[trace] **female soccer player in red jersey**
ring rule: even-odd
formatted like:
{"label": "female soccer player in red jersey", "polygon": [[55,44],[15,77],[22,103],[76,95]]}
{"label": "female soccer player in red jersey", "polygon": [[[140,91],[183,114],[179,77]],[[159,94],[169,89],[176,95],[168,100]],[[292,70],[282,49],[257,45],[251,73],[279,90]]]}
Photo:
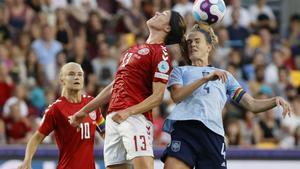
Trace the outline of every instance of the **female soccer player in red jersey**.
{"label": "female soccer player in red jersey", "polygon": [[117,72],[113,83],[103,90],[91,103],[86,106],[75,115],[70,118],[70,123],[77,127],[87,113],[96,108],[110,101],[108,112],[106,119],[106,131],[104,147],[104,156],[105,166],[109,169],[125,169],[129,168],[129,164],[133,159],[134,169],[152,169],[154,164],[153,159],[153,150],[152,146],[153,134],[153,127],[151,110],[160,104],[162,100],[169,74],[172,70],[171,61],[166,45],[176,44],[178,46],[182,39],[185,32],[185,24],[182,17],[176,12],[167,10],[161,13],[157,12],[154,17],[148,20],[147,24],[150,34],[145,44],[136,45],[130,48],[122,54]]}
{"label": "female soccer player in red jersey", "polygon": [[82,91],[84,83],[84,72],[79,64],[71,62],[63,66],[60,73],[60,80],[62,87],[62,92],[61,97],[56,100],[53,104],[49,106],[45,112],[42,122],[39,128],[31,138],[27,145],[25,157],[23,163],[18,169],[30,169],[33,156],[35,153],[38,146],[44,139],[48,135],[53,131],[54,131],[55,138],[59,149],[59,159],[57,169],[95,169],[94,152],[94,142],[95,132],[96,128],[100,133],[104,132],[104,127],[105,121],[98,108],[93,111],[88,116],[84,118],[79,126],[78,130],[70,125],[68,121],[68,116],[72,115],[78,111],[93,99],[91,96],[82,95]]}

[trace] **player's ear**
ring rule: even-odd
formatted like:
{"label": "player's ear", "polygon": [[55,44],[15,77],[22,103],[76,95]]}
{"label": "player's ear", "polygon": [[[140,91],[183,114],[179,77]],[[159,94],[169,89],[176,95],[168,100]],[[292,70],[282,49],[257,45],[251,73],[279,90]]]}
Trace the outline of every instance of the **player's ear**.
{"label": "player's ear", "polygon": [[165,32],[168,33],[171,31],[171,26],[169,25],[167,25],[164,29]]}
{"label": "player's ear", "polygon": [[207,49],[208,51],[206,52],[210,53],[212,50],[213,46],[210,44],[208,44],[208,48]]}

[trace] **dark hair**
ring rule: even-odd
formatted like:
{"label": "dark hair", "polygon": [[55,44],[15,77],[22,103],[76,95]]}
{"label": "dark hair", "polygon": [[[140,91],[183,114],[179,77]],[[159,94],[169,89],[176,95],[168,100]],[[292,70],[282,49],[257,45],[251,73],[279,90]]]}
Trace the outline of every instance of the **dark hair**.
{"label": "dark hair", "polygon": [[172,11],[171,12],[170,20],[169,24],[171,28],[171,30],[168,34],[165,40],[165,44],[168,45],[176,44],[181,42],[186,31],[186,25],[183,18],[182,17],[178,12]]}

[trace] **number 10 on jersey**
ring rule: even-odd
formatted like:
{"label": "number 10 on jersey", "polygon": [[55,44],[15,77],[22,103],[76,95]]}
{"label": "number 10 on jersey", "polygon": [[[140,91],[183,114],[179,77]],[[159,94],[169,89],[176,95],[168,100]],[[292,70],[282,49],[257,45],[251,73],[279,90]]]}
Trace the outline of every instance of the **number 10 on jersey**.
{"label": "number 10 on jersey", "polygon": [[81,123],[80,125],[81,139],[81,140],[86,139],[90,139],[90,124],[88,123]]}

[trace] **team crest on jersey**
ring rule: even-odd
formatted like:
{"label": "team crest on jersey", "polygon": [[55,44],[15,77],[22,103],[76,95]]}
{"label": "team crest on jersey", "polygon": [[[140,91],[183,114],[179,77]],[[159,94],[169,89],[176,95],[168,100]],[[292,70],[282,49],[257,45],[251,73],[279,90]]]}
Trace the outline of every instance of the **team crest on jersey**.
{"label": "team crest on jersey", "polygon": [[138,54],[142,55],[146,55],[151,51],[147,48],[143,48],[139,50],[138,49]]}
{"label": "team crest on jersey", "polygon": [[181,143],[181,141],[179,141],[173,140],[171,144],[171,150],[174,152],[176,152],[180,151]]}
{"label": "team crest on jersey", "polygon": [[90,113],[89,112],[89,116],[92,120],[96,120],[96,112],[94,111]]}
{"label": "team crest on jersey", "polygon": [[169,64],[167,61],[162,61],[158,64],[158,68],[159,72],[163,73],[167,73],[169,70],[170,69]]}

